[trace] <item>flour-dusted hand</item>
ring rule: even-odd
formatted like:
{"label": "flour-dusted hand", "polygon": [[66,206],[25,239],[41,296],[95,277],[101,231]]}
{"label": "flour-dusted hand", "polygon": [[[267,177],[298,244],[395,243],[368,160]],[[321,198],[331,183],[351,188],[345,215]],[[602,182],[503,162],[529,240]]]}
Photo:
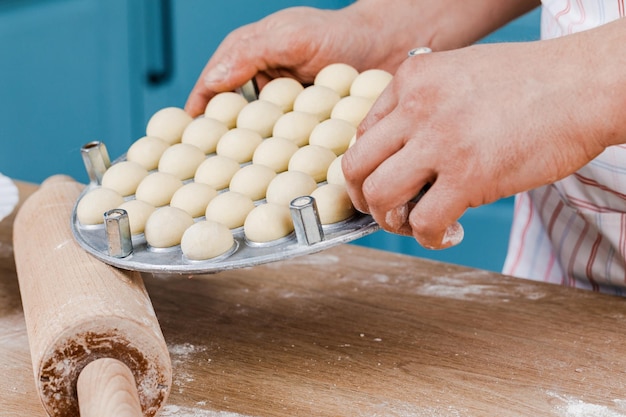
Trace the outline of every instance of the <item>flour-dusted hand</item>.
{"label": "flour-dusted hand", "polygon": [[[392,82],[383,93],[359,128],[355,145],[343,156],[343,168],[350,196],[358,210],[371,213],[380,226],[389,231],[413,236],[426,248],[445,248],[461,242],[463,232],[457,222],[467,208],[489,203],[503,197],[553,182],[572,173],[598,155],[609,145],[626,141],[623,117],[619,117],[618,90],[622,88],[618,66],[607,67],[609,48],[599,48],[608,39],[618,39],[624,32],[624,22],[618,22],[599,29],[550,41],[470,46],[455,51],[427,54],[409,58],[400,66]],[[417,204],[408,203],[427,184],[430,188]]]}
{"label": "flour-dusted hand", "polygon": [[185,109],[193,116],[201,114],[209,100],[217,93],[236,89],[255,76],[261,88],[270,79],[287,76],[304,83],[310,83],[321,69],[332,63],[347,63],[360,71],[376,68],[394,73],[409,49],[419,45],[429,46],[436,50],[452,49],[472,43],[512,19],[538,5],[539,0],[517,0],[513,1],[487,0],[477,4],[455,0],[434,1],[430,0],[360,0],[340,10],[323,10],[307,7],[293,7],[276,12],[257,22],[236,29],[225,38],[208,62],[190,94]]}
{"label": "flour-dusted hand", "polygon": [[208,62],[191,93],[185,109],[194,116],[203,112],[208,101],[218,92],[234,90],[255,76],[261,86],[271,79],[281,77],[291,77],[303,82],[312,82],[320,69],[331,63],[346,62],[361,68],[367,68],[380,63],[382,59],[387,57],[388,50],[375,45],[376,22],[372,20],[372,13],[364,12],[362,5],[356,4],[341,10],[323,10],[306,7],[297,7],[281,10],[257,22],[239,28],[228,35]]}

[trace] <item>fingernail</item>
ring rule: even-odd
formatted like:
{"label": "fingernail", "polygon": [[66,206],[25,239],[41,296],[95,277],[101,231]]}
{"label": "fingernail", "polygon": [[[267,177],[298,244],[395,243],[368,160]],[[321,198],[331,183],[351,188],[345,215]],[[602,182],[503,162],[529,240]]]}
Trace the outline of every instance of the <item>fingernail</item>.
{"label": "fingernail", "polygon": [[205,85],[209,86],[214,84],[219,83],[226,79],[229,73],[229,69],[224,63],[219,63],[207,73],[204,77],[204,81]]}
{"label": "fingernail", "polygon": [[442,240],[442,247],[450,247],[455,246],[462,242],[464,235],[464,230],[462,226],[459,222],[455,222],[455,223],[449,226],[446,231]]}
{"label": "fingernail", "polygon": [[392,230],[395,231],[401,229],[403,225],[407,222],[409,213],[408,207],[407,203],[403,205],[388,211],[385,215],[385,221]]}

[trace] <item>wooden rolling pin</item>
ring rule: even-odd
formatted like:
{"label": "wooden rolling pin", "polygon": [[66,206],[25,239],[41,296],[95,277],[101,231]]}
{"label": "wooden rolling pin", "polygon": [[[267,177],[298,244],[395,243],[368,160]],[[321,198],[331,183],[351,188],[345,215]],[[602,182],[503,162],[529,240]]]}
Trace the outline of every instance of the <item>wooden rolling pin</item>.
{"label": "wooden rolling pin", "polygon": [[35,382],[44,407],[50,416],[78,416],[80,411],[82,416],[137,415],[154,416],[168,397],[171,384],[171,363],[166,345],[153,308],[139,273],[117,269],[97,260],[82,249],[74,240],[70,222],[73,207],[84,186],[65,176],[56,176],[48,179],[23,205],[16,217],[14,228],[14,252],[32,359]]}

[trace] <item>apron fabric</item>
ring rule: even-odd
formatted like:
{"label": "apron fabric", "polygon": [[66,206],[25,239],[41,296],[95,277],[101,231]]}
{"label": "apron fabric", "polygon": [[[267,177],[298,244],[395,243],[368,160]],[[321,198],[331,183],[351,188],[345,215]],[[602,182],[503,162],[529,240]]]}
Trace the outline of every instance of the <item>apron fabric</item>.
{"label": "apron fabric", "polygon": [[[513,221],[508,252],[502,272],[514,276],[626,296],[626,145],[608,147],[603,153],[575,173],[555,183],[516,196]],[[601,25],[625,16],[624,0],[544,0],[541,21],[541,37],[545,39],[568,35]]]}

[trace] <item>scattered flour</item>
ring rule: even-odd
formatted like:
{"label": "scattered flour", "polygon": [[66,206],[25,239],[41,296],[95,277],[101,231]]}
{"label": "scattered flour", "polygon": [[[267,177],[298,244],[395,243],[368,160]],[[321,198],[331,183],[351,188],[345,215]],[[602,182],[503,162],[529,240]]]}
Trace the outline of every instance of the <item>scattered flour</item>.
{"label": "scattered flour", "polygon": [[[576,398],[551,392],[547,392],[548,395],[561,401],[562,403],[557,406],[556,411],[563,417],[626,417],[626,413],[621,412],[607,406],[588,403]],[[615,407],[626,412],[626,400],[614,400]]]}
{"label": "scattered flour", "polygon": [[229,412],[204,410],[197,408],[192,408],[173,405],[166,405],[159,414],[160,417],[252,417]]}

